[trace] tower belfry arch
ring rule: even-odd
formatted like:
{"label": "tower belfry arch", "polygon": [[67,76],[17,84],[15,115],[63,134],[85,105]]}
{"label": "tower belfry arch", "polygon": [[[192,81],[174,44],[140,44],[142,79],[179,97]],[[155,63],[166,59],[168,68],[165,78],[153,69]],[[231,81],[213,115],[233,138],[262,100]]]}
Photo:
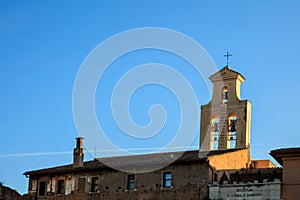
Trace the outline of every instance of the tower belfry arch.
{"label": "tower belfry arch", "polygon": [[[251,111],[251,105],[250,101],[241,99],[240,94],[240,86],[246,79],[239,73],[233,70],[231,70],[229,66],[225,66],[225,67],[213,75],[209,78],[213,85],[213,92],[211,101],[208,104],[201,106],[200,140],[200,150],[222,150],[240,148],[250,148],[250,133]],[[216,122],[216,115],[218,119]]]}

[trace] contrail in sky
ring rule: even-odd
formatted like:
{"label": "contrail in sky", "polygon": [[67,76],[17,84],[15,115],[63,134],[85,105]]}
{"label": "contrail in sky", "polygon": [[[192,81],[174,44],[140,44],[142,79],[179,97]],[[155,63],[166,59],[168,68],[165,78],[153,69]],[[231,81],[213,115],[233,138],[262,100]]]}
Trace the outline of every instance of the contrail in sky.
{"label": "contrail in sky", "polygon": [[[56,155],[71,154],[74,152],[70,151],[62,151],[60,152],[45,152],[27,153],[22,153],[4,154],[0,154],[0,158],[19,157],[23,157],[42,156],[49,156]],[[122,149],[125,151],[137,151],[154,150],[159,150],[162,148],[158,147],[156,148],[132,148]],[[104,152],[113,152],[116,150],[112,149],[105,149],[101,150],[89,150],[89,152],[103,153]],[[186,149],[185,147],[175,147],[171,148],[166,149],[168,150],[179,150]],[[197,146],[192,146],[187,149],[192,150],[191,149],[195,150],[199,147]],[[165,148],[164,150],[166,150]]]}
{"label": "contrail in sky", "polygon": [[[70,154],[74,153],[71,151],[63,151],[59,152],[46,152],[26,153],[20,153],[4,154],[0,154],[0,158],[20,157],[26,157],[43,156],[62,155]],[[152,150],[152,151],[162,149],[159,147],[155,148],[132,148],[122,149],[125,151],[147,151]],[[116,150],[112,149],[107,149],[97,150],[93,149],[95,150],[89,150],[89,152],[98,153],[113,152]],[[282,146],[284,145],[282,144],[252,144],[252,146]],[[177,151],[179,150],[186,149],[185,147],[173,147],[171,148],[165,149],[163,150]],[[188,150],[196,150],[200,147],[196,146],[192,146],[188,148]],[[291,144],[286,144],[284,146],[294,146]],[[146,152],[140,152],[143,153],[148,153]]]}

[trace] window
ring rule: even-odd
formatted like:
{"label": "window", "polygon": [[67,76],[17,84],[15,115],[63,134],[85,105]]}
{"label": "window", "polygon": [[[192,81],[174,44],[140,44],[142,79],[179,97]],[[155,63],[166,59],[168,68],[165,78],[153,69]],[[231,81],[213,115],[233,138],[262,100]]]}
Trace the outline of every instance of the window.
{"label": "window", "polygon": [[46,194],[46,182],[45,181],[41,181],[40,183],[39,181],[39,196],[45,196]]}
{"label": "window", "polygon": [[219,120],[218,116],[214,116],[211,121],[211,132],[212,134],[211,139],[212,137],[211,142],[211,149],[214,150],[218,150],[219,138]]}
{"label": "window", "polygon": [[79,178],[78,181],[78,192],[80,193],[84,193],[85,191],[85,184],[86,178]]}
{"label": "window", "polygon": [[236,114],[231,114],[230,116],[229,114],[228,121],[228,129],[227,144],[227,148],[232,149],[232,148],[236,148],[236,140],[237,124],[237,118]]}
{"label": "window", "polygon": [[65,189],[64,180],[58,180],[57,183],[57,194],[64,194]]}
{"label": "window", "polygon": [[217,182],[218,180],[218,174],[216,173],[214,173],[214,181]]}
{"label": "window", "polygon": [[135,175],[134,174],[132,175],[128,175],[127,180],[127,189],[130,190],[135,189],[136,185],[135,187]]}
{"label": "window", "polygon": [[164,172],[163,177],[163,187],[171,187],[172,185],[172,176],[171,172]]}
{"label": "window", "polygon": [[99,185],[100,187],[99,182],[99,177],[92,177],[91,184],[91,192],[98,192],[99,190]]}
{"label": "window", "polygon": [[228,102],[228,88],[226,85],[223,89],[223,96],[222,94],[223,98],[223,104],[227,104]]}

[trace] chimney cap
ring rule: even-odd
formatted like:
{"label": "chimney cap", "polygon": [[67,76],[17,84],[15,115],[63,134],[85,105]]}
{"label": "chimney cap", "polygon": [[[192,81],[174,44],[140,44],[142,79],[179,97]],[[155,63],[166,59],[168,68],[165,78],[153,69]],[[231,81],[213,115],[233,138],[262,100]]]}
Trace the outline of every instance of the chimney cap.
{"label": "chimney cap", "polygon": [[82,148],[82,142],[84,138],[82,137],[77,137],[76,140],[76,148]]}

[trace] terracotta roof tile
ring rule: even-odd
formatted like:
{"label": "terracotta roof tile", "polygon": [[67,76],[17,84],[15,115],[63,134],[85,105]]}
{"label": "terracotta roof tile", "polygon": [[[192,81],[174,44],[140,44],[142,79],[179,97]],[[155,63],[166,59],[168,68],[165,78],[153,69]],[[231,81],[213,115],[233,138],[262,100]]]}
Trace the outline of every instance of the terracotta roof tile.
{"label": "terracotta roof tile", "polygon": [[179,157],[176,161],[172,162],[175,164],[177,163],[188,162],[206,162],[208,157],[238,151],[243,149],[230,149],[228,150],[221,150],[206,152],[199,152],[198,150],[194,150],[183,152],[169,152],[161,153],[145,154],[125,156],[106,157],[102,158],[95,159],[91,161],[84,162],[82,167],[74,167],[73,164],[66,165],[55,167],[25,172],[24,175],[43,175],[48,174],[67,173],[83,171],[92,170],[96,170],[100,169],[109,168],[108,166],[103,163],[113,164],[113,166],[131,167],[134,166],[144,166],[156,164],[166,163],[170,163],[174,160],[174,156]]}

